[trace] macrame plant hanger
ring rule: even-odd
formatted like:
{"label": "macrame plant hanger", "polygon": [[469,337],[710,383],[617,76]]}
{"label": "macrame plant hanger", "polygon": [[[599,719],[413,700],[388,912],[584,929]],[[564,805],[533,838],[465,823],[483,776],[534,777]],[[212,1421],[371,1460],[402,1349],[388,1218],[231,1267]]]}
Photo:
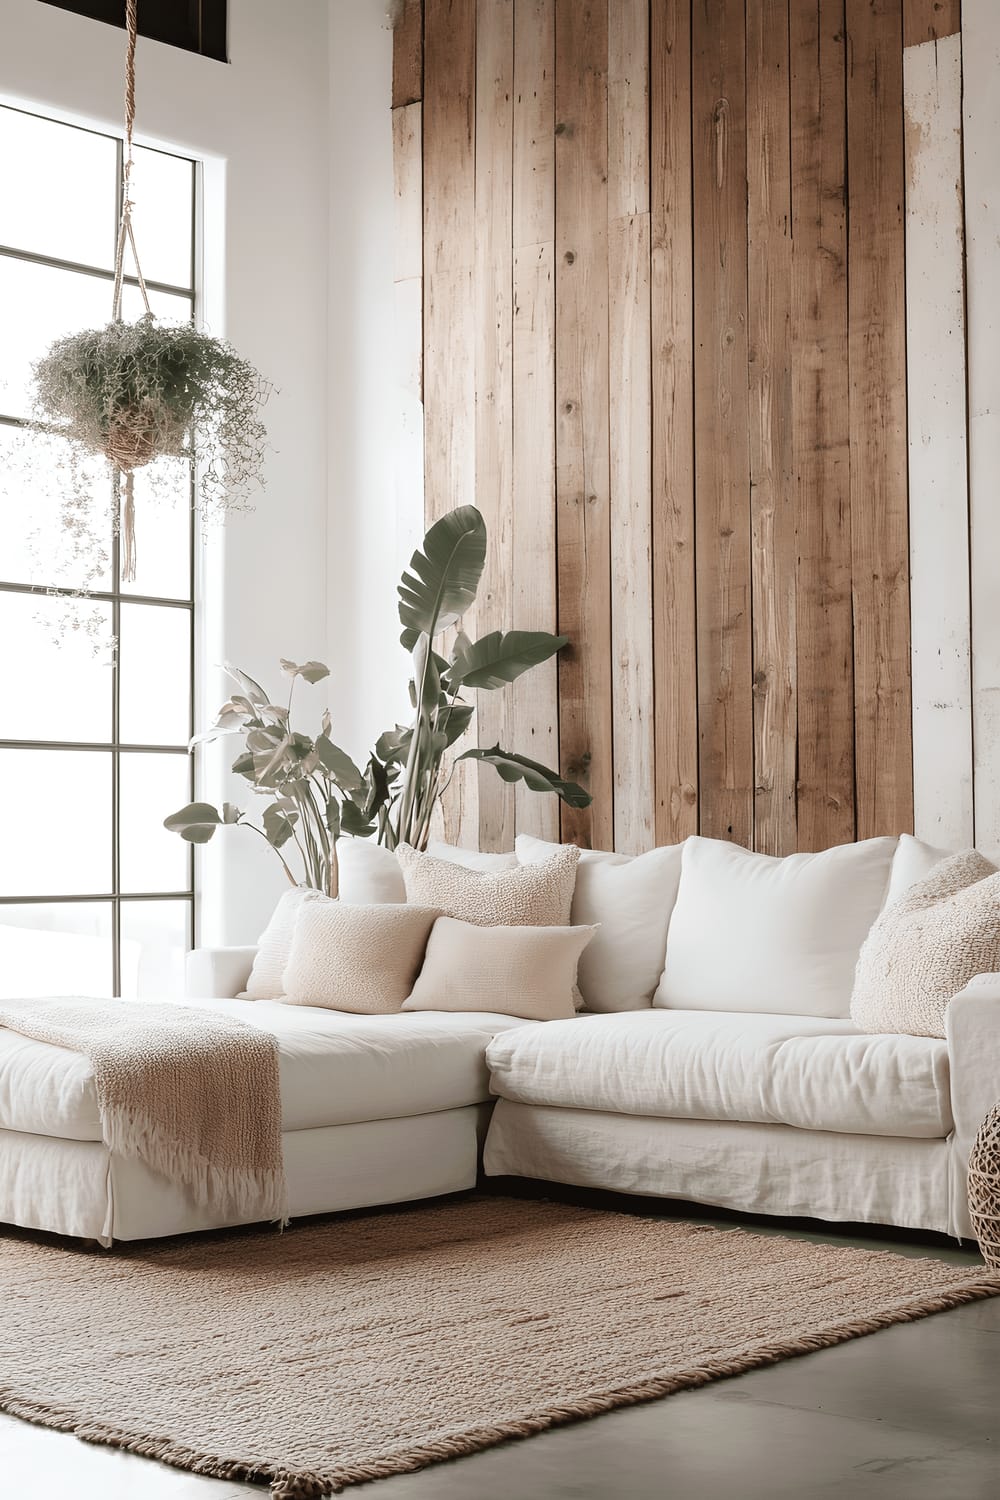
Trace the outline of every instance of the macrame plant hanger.
{"label": "macrame plant hanger", "polygon": [[[125,135],[121,214],[116,241],[112,317],[113,322],[121,322],[125,251],[127,245],[131,247],[138,284],[147,317],[153,316],[138,256],[132,222],[131,176],[133,165],[133,130],[135,114],[135,56],[137,33],[137,0],[126,0]],[[108,436],[106,451],[113,468],[114,503],[119,522],[122,581],[134,582],[136,571],[134,468],[147,463],[152,453],[152,446],[141,431],[131,424],[120,423],[112,426]]]}

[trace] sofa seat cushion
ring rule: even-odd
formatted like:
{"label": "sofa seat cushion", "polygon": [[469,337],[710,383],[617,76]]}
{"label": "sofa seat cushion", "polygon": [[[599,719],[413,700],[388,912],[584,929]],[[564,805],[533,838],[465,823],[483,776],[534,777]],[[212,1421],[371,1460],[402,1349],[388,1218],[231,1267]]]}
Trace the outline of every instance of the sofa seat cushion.
{"label": "sofa seat cushion", "polygon": [[[264,1001],[194,1000],[185,1002],[224,1013],[278,1036],[283,1130],[292,1131],[415,1115],[473,1105],[490,1098],[484,1051],[490,1038],[500,1031],[526,1024],[515,1018],[489,1013],[425,1013],[372,1016]],[[98,1141],[101,1133],[93,1075],[84,1056],[0,1030],[0,1128],[73,1140]]]}
{"label": "sofa seat cushion", "polygon": [[845,1020],[771,1014],[657,1010],[609,1016],[587,1015],[501,1035],[492,1040],[487,1053],[493,1092],[514,1102],[645,1116],[774,1124],[851,1134],[940,1138],[952,1131],[947,1048],[945,1042],[907,1036],[863,1035]]}

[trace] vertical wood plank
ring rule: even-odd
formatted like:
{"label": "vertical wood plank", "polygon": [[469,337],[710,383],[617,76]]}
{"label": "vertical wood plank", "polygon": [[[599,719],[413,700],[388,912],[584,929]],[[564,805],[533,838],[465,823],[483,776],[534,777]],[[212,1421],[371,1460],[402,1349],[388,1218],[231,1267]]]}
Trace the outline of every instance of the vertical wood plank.
{"label": "vertical wood plank", "polygon": [[749,470],[747,372],[747,269],[745,59],[745,21],[742,0],[694,0],[692,28],[692,133],[693,143],[696,521],[701,833],[748,845],[752,843],[753,759]]}
{"label": "vertical wood plank", "polygon": [[850,470],[848,405],[845,48],[843,0],[819,0],[819,4],[789,8],[793,244],[792,279],[793,461],[796,485],[796,523],[798,542],[796,665],[798,740],[798,848],[819,849],[854,839],[853,647],[852,643]]}
{"label": "vertical wood plank", "polygon": [[693,277],[691,179],[690,0],[651,0],[651,150],[651,242],[653,657],[655,710],[655,833],[657,843],[676,842],[697,831],[698,727],[694,544]]}
{"label": "vertical wood plank", "polygon": [[627,853],[639,853],[655,844],[653,681],[652,666],[650,244],[649,201],[649,0],[611,0],[609,7],[608,130],[609,293],[609,420],[613,678],[614,848]]}
{"label": "vertical wood plank", "polygon": [[[474,274],[476,255],[474,136],[476,20],[475,0],[425,0],[424,139],[424,273],[425,513],[428,524],[455,506],[475,502],[475,317]],[[442,823],[435,831],[452,843],[477,847],[479,834],[477,767],[469,761],[457,767],[442,809]]]}
{"label": "vertical wood plank", "polygon": [[964,0],[962,17],[965,208],[967,263],[969,433],[975,777],[975,845],[995,859],[1000,851],[1000,607],[997,584],[997,560],[1000,556],[1000,507],[997,503],[997,477],[1000,472],[1000,195],[996,192],[997,146],[1000,135],[1000,10],[992,0]]}
{"label": "vertical wood plank", "polygon": [[557,509],[559,629],[571,639],[559,662],[560,720],[560,757],[563,776],[585,784],[595,801],[584,810],[561,809],[562,837],[588,847],[611,847],[613,828],[610,590],[607,181],[608,157],[607,69],[607,0],[556,0],[556,257]]}
{"label": "vertical wood plank", "polygon": [[904,49],[906,185],[906,291],[914,788],[914,830],[934,845],[958,849],[973,844],[971,653],[961,135],[962,89],[961,41],[958,35]]}
{"label": "vertical wood plank", "polygon": [[408,394],[422,400],[422,354],[423,332],[422,297],[422,105],[415,103],[392,111],[395,206],[394,282],[396,323],[396,345],[399,358],[399,379]]}
{"label": "vertical wood plank", "polygon": [[903,0],[903,42],[905,47],[921,44],[929,40],[938,40],[959,33],[961,25],[961,0]]}
{"label": "vertical wood plank", "polygon": [[904,190],[901,0],[846,0],[847,29],[850,41],[847,96],[849,213],[848,265],[852,563],[854,604],[856,813],[858,838],[913,830],[913,804],[910,660],[903,194]]}
{"label": "vertical wood plank", "polygon": [[754,701],[754,847],[764,853],[781,856],[797,849],[796,776],[796,514],[792,451],[791,292],[792,258],[788,0],[747,0],[747,98],[749,389]]}
{"label": "vertical wood plank", "polygon": [[[475,186],[476,246],[475,305],[476,339],[476,502],[485,518],[488,534],[487,558],[476,606],[476,624],[480,634],[513,627],[513,498],[512,491],[513,347],[513,269],[512,246],[513,173],[514,0],[478,0],[477,43]],[[515,787],[501,780],[491,767],[482,767],[478,789],[479,845],[484,851],[514,848]],[[511,746],[509,691],[478,692],[476,722],[479,746]]]}
{"label": "vertical wood plank", "polygon": [[[514,258],[513,389],[513,561],[515,624],[522,629],[556,631],[555,358],[554,204],[555,172],[554,102],[555,0],[515,0],[514,39],[513,217]],[[514,748],[545,765],[555,766],[559,763],[557,662],[553,659],[519,678],[511,687],[511,735]],[[516,830],[554,841],[559,838],[559,804],[554,797],[536,794],[519,783],[515,789]]]}
{"label": "vertical wood plank", "polygon": [[394,27],[393,43],[392,106],[398,108],[419,101],[423,95],[423,0],[401,0],[400,13]]}

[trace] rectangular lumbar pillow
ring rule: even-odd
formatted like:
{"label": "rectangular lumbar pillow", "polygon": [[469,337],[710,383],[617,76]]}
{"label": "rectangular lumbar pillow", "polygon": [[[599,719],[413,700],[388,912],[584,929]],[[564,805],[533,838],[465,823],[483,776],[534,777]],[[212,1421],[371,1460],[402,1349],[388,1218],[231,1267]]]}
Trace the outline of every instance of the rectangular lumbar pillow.
{"label": "rectangular lumbar pillow", "polygon": [[333,901],[303,905],[299,913],[284,979],[284,1001],[289,1004],[314,1006],[362,1014],[397,1014],[411,991],[422,962],[429,933],[438,914],[436,910],[398,903],[358,906]]}
{"label": "rectangular lumbar pillow", "polygon": [[[599,931],[580,957],[579,984],[587,1010],[602,1012],[628,1011],[650,1007],[664,964],[667,932],[678,889],[683,844],[658,848],[637,856],[581,849],[570,916],[575,925],[599,924]],[[561,846],[527,835],[518,835],[515,844],[518,859],[526,865],[550,858]]]}
{"label": "rectangular lumbar pillow", "polygon": [[[339,884],[339,899],[350,904],[385,904],[406,901],[406,890],[401,870],[395,852],[370,840],[343,836],[338,840]],[[437,858],[472,869],[494,871],[516,867],[517,859],[515,854],[486,854],[442,843],[431,843],[428,851]]]}
{"label": "rectangular lumbar pillow", "polygon": [[679,892],[668,930],[665,967],[653,1003],[657,1006],[685,1009],[808,1015],[835,1018],[848,1017],[855,968],[862,945],[884,902],[896,839],[887,837],[781,858],[754,853],[732,843],[694,836],[684,844]]}
{"label": "rectangular lumbar pillow", "polygon": [[258,947],[246,989],[239,998],[262,1000],[279,998],[283,992],[283,977],[291,949],[294,931],[298,916],[305,905],[319,903],[333,904],[330,899],[314,888],[298,887],[287,891],[282,895],[268,924],[258,941]]}
{"label": "rectangular lumbar pillow", "polygon": [[579,852],[575,846],[559,846],[551,857],[539,863],[497,871],[471,870],[449,860],[438,859],[402,843],[396,851],[405,884],[407,901],[420,905],[438,907],[444,914],[479,926],[569,926]]}
{"label": "rectangular lumbar pillow", "polygon": [[575,1014],[574,994],[579,958],[596,929],[588,927],[504,925],[487,927],[442,916],[435,922],[427,944],[423,967],[403,1010],[479,1011],[496,1012],[538,1021],[569,1018]]}
{"label": "rectangular lumbar pillow", "polygon": [[1000,970],[1000,871],[980,854],[971,850],[947,858],[885,910],[874,926],[860,953],[850,1013],[857,1028],[870,1033],[898,1033],[939,1038],[945,1036],[945,1015],[949,1002],[976,975]]}

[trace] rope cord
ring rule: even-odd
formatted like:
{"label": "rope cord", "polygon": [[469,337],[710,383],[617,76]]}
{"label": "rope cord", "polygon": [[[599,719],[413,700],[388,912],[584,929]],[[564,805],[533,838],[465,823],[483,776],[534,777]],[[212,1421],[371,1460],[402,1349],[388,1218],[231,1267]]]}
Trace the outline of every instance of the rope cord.
{"label": "rope cord", "polygon": [[131,197],[131,177],[133,165],[133,130],[135,114],[135,55],[137,35],[137,0],[126,0],[126,25],[127,37],[125,79],[125,101],[126,147],[123,172],[122,205],[116,246],[112,317],[114,321],[121,321],[121,311],[126,244],[131,246],[137,278],[146,313],[152,315],[145,282],[140,265],[131,218],[133,203]]}

